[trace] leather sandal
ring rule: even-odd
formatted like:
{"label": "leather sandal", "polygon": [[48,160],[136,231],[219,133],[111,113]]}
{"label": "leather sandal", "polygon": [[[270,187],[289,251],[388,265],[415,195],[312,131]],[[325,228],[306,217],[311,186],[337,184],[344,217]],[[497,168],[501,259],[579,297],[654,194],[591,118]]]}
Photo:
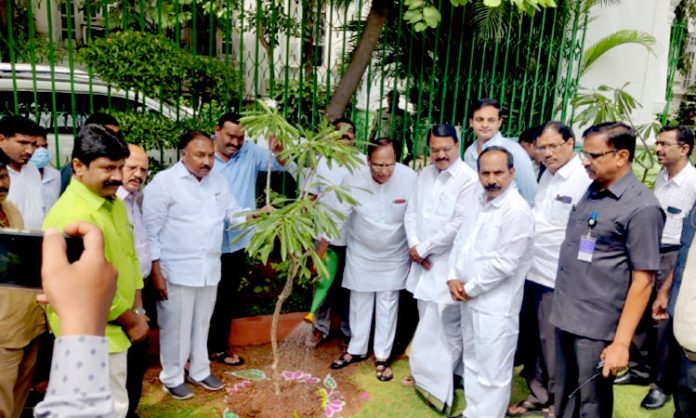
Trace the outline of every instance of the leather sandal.
{"label": "leather sandal", "polygon": [[359,356],[357,355],[352,355],[347,352],[343,352],[339,358],[331,363],[330,367],[335,370],[344,368],[351,364],[361,362],[367,359],[366,355]]}

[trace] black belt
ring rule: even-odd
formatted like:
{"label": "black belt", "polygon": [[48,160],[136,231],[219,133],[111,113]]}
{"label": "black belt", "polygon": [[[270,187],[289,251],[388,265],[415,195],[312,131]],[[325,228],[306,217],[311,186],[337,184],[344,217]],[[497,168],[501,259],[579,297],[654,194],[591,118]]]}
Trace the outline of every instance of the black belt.
{"label": "black belt", "polygon": [[678,244],[674,244],[670,245],[662,245],[660,248],[660,253],[662,254],[666,253],[679,251],[680,247],[680,245]]}

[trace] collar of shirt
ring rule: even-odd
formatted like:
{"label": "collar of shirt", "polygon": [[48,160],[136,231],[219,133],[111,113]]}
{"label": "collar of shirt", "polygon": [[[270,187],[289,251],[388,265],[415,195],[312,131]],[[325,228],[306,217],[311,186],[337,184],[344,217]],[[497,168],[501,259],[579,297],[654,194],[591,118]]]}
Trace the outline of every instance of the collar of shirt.
{"label": "collar of shirt", "polygon": [[435,169],[435,174],[438,175],[448,175],[451,177],[456,177],[456,176],[462,168],[463,162],[461,158],[457,157],[453,164],[450,165],[447,169],[443,170],[438,170],[434,165]]}
{"label": "collar of shirt", "polygon": [[189,178],[197,183],[206,183],[210,177],[210,173],[212,173],[212,170],[205,176],[200,180],[192,174],[181,160],[173,167],[173,169],[177,177],[182,178]]}
{"label": "collar of shirt", "polygon": [[113,202],[103,197],[96,194],[89,189],[82,183],[74,178],[70,183],[72,185],[74,184],[73,188],[75,195],[79,197],[96,210],[97,210],[103,206],[110,211],[113,207]]}
{"label": "collar of shirt", "polygon": [[[483,144],[481,148],[483,152],[483,150],[491,146],[501,145],[501,144],[505,138],[504,138],[500,132],[497,132],[496,134]],[[477,145],[474,149],[476,150],[476,154],[478,155],[478,149]],[[477,139],[476,145],[481,142]]]}
{"label": "collar of shirt", "polygon": [[514,187],[511,182],[504,192],[492,200],[487,202],[487,195],[485,189],[480,198],[481,207],[484,208],[491,206],[498,208],[502,205],[504,201],[510,192]]}
{"label": "collar of shirt", "polygon": [[592,198],[599,198],[605,194],[613,196],[616,200],[620,199],[623,194],[628,188],[635,178],[635,177],[630,169],[625,175],[616,181],[605,190],[600,189],[601,185],[595,181],[590,185],[589,191]]}
{"label": "collar of shirt", "polygon": [[116,195],[124,201],[128,200],[133,201],[135,197],[135,193],[130,192],[122,186],[120,186],[117,191]]}
{"label": "collar of shirt", "polygon": [[667,170],[663,170],[660,174],[662,178],[664,184],[674,183],[678,186],[682,186],[688,179],[692,171],[696,170],[696,169],[689,161],[679,172],[674,177],[670,179]]}
{"label": "collar of shirt", "polygon": [[572,174],[577,166],[582,164],[581,160],[576,153],[572,159],[571,159],[564,165],[555,172],[557,173],[551,174],[549,171],[549,174],[554,176],[558,174],[561,178],[566,179]]}
{"label": "collar of shirt", "polygon": [[225,165],[229,164],[240,159],[247,154],[249,149],[246,138],[239,150],[226,161],[222,159],[219,155],[217,151],[214,154],[215,164],[219,163]]}

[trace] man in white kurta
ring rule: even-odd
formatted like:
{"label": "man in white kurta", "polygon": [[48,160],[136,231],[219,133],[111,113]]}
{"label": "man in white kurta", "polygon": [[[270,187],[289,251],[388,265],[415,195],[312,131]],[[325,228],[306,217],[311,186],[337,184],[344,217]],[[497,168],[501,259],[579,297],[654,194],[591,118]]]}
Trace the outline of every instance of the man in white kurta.
{"label": "man in white kurta", "polygon": [[359,359],[364,359],[368,351],[372,319],[375,311],[374,351],[377,377],[382,381],[390,380],[394,376],[386,363],[390,356],[396,329],[399,295],[399,291],[404,288],[410,265],[404,222],[404,216],[408,202],[411,198],[416,180],[416,173],[406,166],[396,162],[395,151],[390,140],[382,139],[370,147],[368,154],[368,167],[347,175],[342,184],[350,188],[350,193],[357,202],[356,206],[342,206],[342,210],[346,216],[347,254],[342,286],[350,290],[350,316],[351,338],[346,352],[332,364],[332,368],[341,368]]}
{"label": "man in white kurta", "polygon": [[417,301],[419,312],[419,323],[414,336],[409,361],[417,389],[432,402],[443,408],[451,407],[453,394],[452,378],[455,366],[461,361],[461,341],[459,308],[451,299],[446,283],[448,278],[448,259],[454,238],[461,225],[464,210],[478,195],[480,188],[476,173],[459,158],[460,147],[456,131],[450,124],[433,126],[429,135],[429,154],[432,164],[426,167],[419,173],[413,197],[408,205],[405,216],[405,224],[410,256],[412,262],[406,286]]}
{"label": "man in white kurta", "polygon": [[[342,345],[347,343],[350,337],[348,305],[349,292],[341,287],[343,271],[345,266],[346,246],[345,232],[341,231],[339,235],[328,240],[321,240],[317,251],[322,255],[329,247],[338,256],[338,266],[336,276],[326,297],[314,314],[314,328],[310,345],[315,347],[329,336],[332,310],[338,310],[341,320]],[[323,203],[331,207],[336,207],[336,195],[332,192],[328,192],[328,188],[341,185],[344,178],[352,171],[348,167],[333,162],[330,166],[326,158],[319,158],[315,175],[303,181],[305,190],[314,195]],[[355,127],[352,121],[346,118],[341,118],[333,122],[336,129],[342,131],[340,140],[344,145],[355,146]],[[362,153],[358,155],[366,167],[366,156]]]}
{"label": "man in white kurta", "polygon": [[485,191],[468,206],[451,253],[448,285],[453,299],[460,302],[463,341],[464,387],[466,406],[463,416],[470,418],[499,418],[504,416],[510,394],[524,278],[530,266],[534,231],[534,220],[529,206],[516,189],[510,186],[514,178],[513,157],[504,147],[491,146],[482,151],[478,161],[479,180]]}
{"label": "man in white kurta", "polygon": [[160,331],[160,357],[162,368],[159,377],[166,391],[175,399],[187,399],[194,395],[184,381],[184,366],[189,363],[187,380],[208,390],[223,389],[222,383],[211,374],[206,343],[212,312],[215,305],[217,286],[220,280],[220,260],[224,221],[236,224],[244,220],[236,215],[242,210],[232,196],[225,178],[211,171],[213,163],[213,141],[202,133],[192,132],[183,136],[178,147],[182,150],[182,160],[172,167],[157,174],[144,191],[143,213],[152,265],[152,279],[158,297],[157,308]]}
{"label": "man in white kurta", "polygon": [[524,287],[524,294],[520,322],[520,348],[524,368],[521,374],[526,380],[530,393],[526,399],[508,408],[508,416],[522,416],[530,412],[539,412],[553,405],[553,393],[555,374],[555,328],[549,321],[553,300],[553,295],[560,251],[564,239],[569,216],[573,208],[587,191],[591,181],[579,157],[574,153],[575,137],[571,128],[558,122],[549,122],[542,127],[536,140],[535,147],[546,168],[541,177],[534,205],[535,232],[532,262]]}

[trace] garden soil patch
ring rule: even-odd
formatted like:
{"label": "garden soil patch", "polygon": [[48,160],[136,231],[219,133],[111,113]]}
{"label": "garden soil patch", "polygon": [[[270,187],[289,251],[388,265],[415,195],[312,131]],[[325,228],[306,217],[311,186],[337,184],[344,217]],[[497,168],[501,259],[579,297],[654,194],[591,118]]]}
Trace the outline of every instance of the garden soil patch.
{"label": "garden soil patch", "polygon": [[[223,391],[209,392],[197,387],[192,387],[195,395],[191,400],[177,401],[164,394],[157,376],[161,370],[159,364],[151,366],[146,373],[141,403],[138,412],[142,418],[168,416],[167,411],[191,410],[191,416],[212,417],[222,417],[226,409],[241,418],[300,418],[348,417],[357,413],[364,402],[359,388],[349,381],[356,366],[350,366],[341,370],[332,370],[329,366],[341,353],[337,340],[332,340],[314,349],[308,349],[302,344],[291,339],[281,344],[281,359],[279,372],[285,372],[281,381],[281,395],[274,394],[273,375],[271,367],[273,358],[270,345],[236,347],[236,352],[245,359],[245,365],[232,367],[216,362],[211,363],[213,374],[222,379],[226,386]],[[332,407],[333,411],[326,411],[326,406]],[[261,375],[266,377],[257,380]]]}

